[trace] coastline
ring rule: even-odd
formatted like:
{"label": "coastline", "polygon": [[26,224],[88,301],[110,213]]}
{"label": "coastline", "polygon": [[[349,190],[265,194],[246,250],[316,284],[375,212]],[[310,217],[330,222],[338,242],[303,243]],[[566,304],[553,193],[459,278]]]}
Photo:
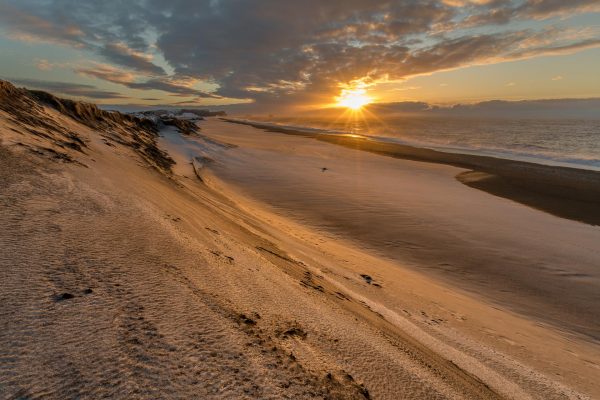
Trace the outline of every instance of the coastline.
{"label": "coastline", "polygon": [[357,150],[370,152],[395,158],[443,164],[471,170],[456,177],[459,182],[494,195],[509,199],[559,217],[586,223],[592,225],[600,225],[600,172],[596,171],[497,158],[489,156],[445,152],[395,143],[374,141],[362,136],[324,134],[275,126],[258,122],[244,121],[228,118],[219,118],[226,122],[251,126],[266,131],[307,137]]}
{"label": "coastline", "polygon": [[[291,135],[272,135],[248,126],[230,127],[217,120],[202,122],[202,136],[235,145],[232,149],[214,155],[215,162],[202,172],[203,181],[269,226],[269,232],[276,230],[292,236],[279,245],[289,254],[316,257],[321,264],[317,286],[332,280],[343,295],[349,295],[384,318],[411,330],[400,321],[407,316],[411,321],[422,318],[428,328],[451,335],[466,335],[520,360],[526,365],[536,365],[548,373],[548,356],[562,371],[549,372],[553,376],[564,376],[571,384],[579,380],[562,369],[568,365],[580,374],[594,373],[599,368],[595,358],[598,353],[598,326],[592,321],[597,314],[596,263],[578,256],[577,263],[570,265],[574,251],[592,256],[597,228],[557,218],[466,187],[454,179],[461,169],[440,164],[398,160],[364,152],[354,152],[342,146],[328,146]],[[354,208],[352,195],[360,192],[365,207]],[[398,198],[386,199],[386,186],[392,193],[401,193]],[[387,208],[386,203],[401,206],[398,214]],[[375,181],[382,183],[370,189],[366,187]],[[454,214],[454,219],[440,218]]]}
{"label": "coastline", "polygon": [[[406,398],[502,398],[585,399],[600,394],[596,373],[600,366],[600,348],[594,343],[545,323],[540,316],[514,313],[509,308],[466,291],[432,270],[439,267],[468,281],[479,268],[484,278],[500,263],[510,273],[507,240],[525,257],[514,261],[523,268],[523,259],[534,261],[528,275],[519,279],[558,290],[560,301],[575,304],[586,291],[561,292],[560,281],[569,290],[595,284],[596,276],[538,267],[545,249],[530,249],[519,226],[501,224],[526,222],[539,244],[568,251],[576,238],[581,268],[585,271],[598,230],[592,227],[558,219],[465,187],[453,178],[463,170],[446,165],[400,160],[286,135],[273,136],[255,128],[211,120],[201,122],[201,131],[190,135],[172,127],[154,131],[132,132],[133,125],[145,122],[101,114],[90,121],[24,95],[23,103],[0,113],[0,183],[2,208],[0,239],[0,293],[4,306],[0,312],[1,391],[13,397],[223,398],[329,398],[333,399]],[[286,211],[285,195],[302,205],[302,211],[313,212],[325,223],[356,230],[385,238],[387,247],[428,255],[417,270],[415,260],[395,260],[373,253],[369,246],[322,230]],[[280,207],[277,211],[247,196],[241,182],[263,193]],[[240,181],[220,178],[225,171],[241,172]],[[491,288],[503,288],[503,280],[489,274]],[[368,213],[364,219],[352,209],[353,202]],[[516,290],[509,297],[526,301],[530,298]],[[434,261],[439,256],[448,257],[443,265]],[[48,129],[43,135],[35,128],[41,124]],[[584,328],[595,328],[592,318]]]}
{"label": "coastline", "polygon": [[325,143],[296,135],[275,134],[246,125],[232,125],[217,120],[204,122],[202,134],[214,139],[239,146],[214,156],[215,162],[209,168],[219,179],[239,188],[245,196],[270,206],[275,212],[317,229],[332,240],[346,239],[378,256],[391,259],[488,300],[563,331],[597,342],[600,338],[600,326],[594,322],[600,309],[597,243],[600,239],[598,227],[554,216],[510,200],[471,188],[455,179],[457,175],[473,173],[466,169],[444,164],[407,160]]}
{"label": "coastline", "polygon": [[0,0],[0,313],[0,400],[600,400],[600,48],[600,0],[286,0],[178,0],[174,1]]}

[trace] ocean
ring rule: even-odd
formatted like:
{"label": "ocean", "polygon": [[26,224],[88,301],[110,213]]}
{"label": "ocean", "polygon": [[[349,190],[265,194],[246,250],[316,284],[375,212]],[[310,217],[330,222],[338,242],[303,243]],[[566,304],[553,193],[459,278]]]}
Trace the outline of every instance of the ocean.
{"label": "ocean", "polygon": [[[286,226],[299,238],[312,237],[315,244],[328,248],[328,242],[342,241],[357,249],[391,260],[429,276],[438,278],[497,303],[509,305],[514,310],[595,338],[600,338],[600,324],[595,323],[600,307],[600,254],[597,250],[600,239],[600,227],[554,216],[539,209],[526,206],[514,198],[497,196],[462,184],[455,177],[465,169],[434,163],[406,161],[297,136],[266,132],[246,125],[228,124],[209,119],[200,123],[204,135],[216,142],[235,145],[222,149],[205,145],[213,162],[201,173],[206,184],[250,210],[256,207],[310,229],[316,236],[306,236],[302,229]],[[186,137],[182,141],[203,141],[202,137]],[[275,228],[279,219],[268,219]]]}
{"label": "ocean", "polygon": [[600,170],[600,119],[526,119],[450,117],[392,116],[365,119],[358,117],[353,118],[297,117],[253,117],[249,119],[300,129],[316,129],[324,133],[335,134],[347,133],[366,136],[374,140],[389,141],[450,152],[487,155],[502,158],[519,160],[545,164],[567,166],[583,169]]}

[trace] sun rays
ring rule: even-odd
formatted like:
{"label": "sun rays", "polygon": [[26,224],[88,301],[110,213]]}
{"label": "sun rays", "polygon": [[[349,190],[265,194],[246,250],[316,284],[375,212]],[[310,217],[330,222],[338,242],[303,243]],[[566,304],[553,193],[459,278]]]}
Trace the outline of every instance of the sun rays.
{"label": "sun rays", "polygon": [[366,89],[358,87],[360,88],[348,89],[343,89],[340,95],[336,99],[337,105],[341,106],[346,107],[353,110],[360,110],[363,106],[367,105],[372,102],[373,99],[367,95]]}

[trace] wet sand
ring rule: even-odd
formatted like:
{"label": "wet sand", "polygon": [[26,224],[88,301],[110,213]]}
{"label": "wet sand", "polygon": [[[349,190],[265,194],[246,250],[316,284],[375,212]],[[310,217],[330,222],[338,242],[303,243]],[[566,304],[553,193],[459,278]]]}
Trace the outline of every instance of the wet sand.
{"label": "wet sand", "polygon": [[204,129],[209,136],[240,146],[226,153],[228,160],[210,167],[225,182],[238,186],[246,194],[302,222],[339,237],[347,239],[380,255],[409,264],[416,269],[441,278],[459,287],[566,332],[582,335],[593,341],[600,340],[600,277],[599,228],[557,217],[465,186],[456,181],[455,176],[467,173],[464,169],[433,163],[426,163],[390,158],[298,137],[248,128],[235,129],[223,127],[213,129]]}
{"label": "wet sand", "polygon": [[332,135],[296,130],[255,122],[249,122],[232,119],[224,119],[225,121],[244,124],[268,131],[308,137],[358,150],[366,151],[397,158],[446,164],[472,170],[477,173],[462,173],[456,177],[460,181],[470,186],[498,196],[507,198],[563,218],[567,218],[594,225],[600,225],[600,172],[557,166],[544,165],[521,161],[517,161],[477,155],[451,153],[399,144],[374,141],[362,136],[348,135]]}

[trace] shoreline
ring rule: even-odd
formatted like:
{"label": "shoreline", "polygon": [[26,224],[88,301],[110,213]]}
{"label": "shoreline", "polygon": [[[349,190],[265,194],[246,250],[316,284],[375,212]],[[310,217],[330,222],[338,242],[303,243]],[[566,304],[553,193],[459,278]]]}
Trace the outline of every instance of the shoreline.
{"label": "shoreline", "polygon": [[348,135],[331,135],[272,126],[274,125],[226,118],[219,118],[225,122],[250,126],[267,131],[305,137],[358,150],[401,159],[449,165],[470,170],[455,177],[458,181],[470,187],[481,190],[493,195],[509,199],[558,217],[577,221],[592,225],[600,225],[600,172],[596,171],[510,160],[481,155],[450,153],[395,143],[374,141],[364,137]]}
{"label": "shoreline", "polygon": [[[468,189],[453,179],[459,170],[448,166],[397,160],[286,135],[270,135],[257,129],[206,120],[201,134],[188,135],[171,127],[157,135],[132,135],[129,121],[82,120],[45,104],[27,102],[0,114],[0,187],[4,206],[1,219],[0,291],[4,301],[0,346],[6,362],[0,370],[0,388],[10,396],[154,398],[330,398],[335,399],[402,398],[588,398],[600,394],[595,372],[600,365],[599,346],[497,306],[411,268],[411,263],[378,257],[361,246],[293,221],[291,213],[277,214],[237,192],[219,186],[218,168],[239,168],[244,183],[302,199],[308,194],[332,197],[309,203],[314,212],[325,206],[327,216],[346,209],[349,220],[358,221],[346,202],[353,196],[371,209],[370,217],[385,219],[369,223],[369,232],[397,240],[397,247],[411,251],[449,249],[464,263],[466,255],[492,250],[491,256],[523,253],[527,260],[539,261],[544,249],[532,253],[523,229],[502,225],[508,213],[539,234],[528,235],[550,250],[575,241],[581,272],[590,274],[589,284],[596,284],[596,262],[584,262],[594,250],[600,230],[562,220]],[[515,237],[518,251],[507,250],[504,233]],[[471,231],[477,241],[465,241],[456,235]],[[495,210],[501,221],[490,221],[481,217]],[[577,290],[572,296],[582,294],[594,302],[597,290],[590,295]],[[477,258],[473,263],[478,269],[490,264]],[[402,228],[393,238],[385,229]],[[45,126],[49,132],[41,136],[35,127]],[[160,159],[169,161],[167,168],[158,168]],[[535,269],[535,284],[544,286]],[[561,293],[547,298],[565,300]],[[502,286],[493,276],[487,281]],[[334,167],[323,174],[324,165]],[[509,265],[502,259],[502,272]],[[213,160],[206,169],[200,164]]]}
{"label": "shoreline", "polygon": [[[273,207],[274,211],[315,228],[331,240],[348,239],[356,246],[392,260],[472,293],[482,296],[492,303],[552,326],[556,329],[598,343],[599,329],[594,323],[597,297],[596,246],[599,232],[596,227],[551,215],[481,190],[474,190],[457,179],[487,182],[492,181],[486,174],[439,163],[406,160],[396,157],[381,157],[369,151],[356,152],[346,146],[327,146],[321,141],[310,141],[299,135],[274,135],[246,124],[232,125],[216,120],[205,124],[203,133],[212,139],[234,144],[240,147],[215,156],[216,161],[209,169],[220,179],[240,188],[246,196]],[[514,187],[508,187],[513,193],[520,194]]]}
{"label": "shoreline", "polygon": [[[453,179],[461,170],[438,164],[396,160],[363,152],[354,152],[341,146],[328,146],[291,135],[274,135],[246,126],[230,127],[216,120],[203,123],[202,136],[238,146],[215,156],[215,162],[202,173],[203,182],[270,226],[268,230],[283,230],[295,240],[279,244],[293,258],[316,257],[314,251],[342,256],[334,263],[333,258],[319,259],[327,266],[316,273],[313,289],[332,281],[344,295],[349,295],[387,321],[400,324],[403,331],[411,329],[400,322],[407,317],[414,322],[413,298],[417,307],[417,318],[424,318],[427,330],[468,336],[529,364],[543,354],[554,353],[563,369],[571,356],[584,357],[581,371],[598,368],[593,356],[598,350],[597,331],[594,327],[581,325],[555,308],[556,302],[576,305],[581,287],[588,278],[587,263],[580,259],[572,269],[563,262],[573,255],[569,251],[555,261],[553,253],[564,251],[557,243],[575,241],[556,239],[554,231],[565,239],[578,236],[578,246],[587,247],[594,242],[578,235],[593,232],[596,228],[563,220],[472,190]],[[367,201],[363,214],[349,206],[351,188]],[[380,201],[387,187],[400,196]],[[401,207],[399,214],[390,214],[384,203]],[[364,187],[378,180],[388,182],[372,189]],[[536,291],[548,289],[541,295],[550,302],[543,305]],[[547,254],[535,244],[559,250]],[[376,249],[378,238],[387,238],[382,248]],[[437,218],[440,213],[456,216],[450,220]],[[520,222],[532,218],[532,226],[524,228]],[[551,375],[565,374],[541,367]],[[505,219],[506,212],[514,213],[515,219]],[[519,245],[531,230],[530,240]],[[448,318],[430,317],[441,312]],[[571,375],[566,381],[573,383],[578,379]],[[482,221],[482,216],[489,213],[495,215]],[[572,351],[575,344],[586,349]],[[461,208],[465,216],[454,214]],[[394,258],[392,246],[399,251]],[[418,257],[405,258],[411,252]],[[357,292],[356,281],[363,287]],[[472,229],[473,236],[463,234]],[[555,269],[563,263],[565,270]],[[506,245],[506,239],[516,245]],[[423,308],[426,302],[432,309]]]}

